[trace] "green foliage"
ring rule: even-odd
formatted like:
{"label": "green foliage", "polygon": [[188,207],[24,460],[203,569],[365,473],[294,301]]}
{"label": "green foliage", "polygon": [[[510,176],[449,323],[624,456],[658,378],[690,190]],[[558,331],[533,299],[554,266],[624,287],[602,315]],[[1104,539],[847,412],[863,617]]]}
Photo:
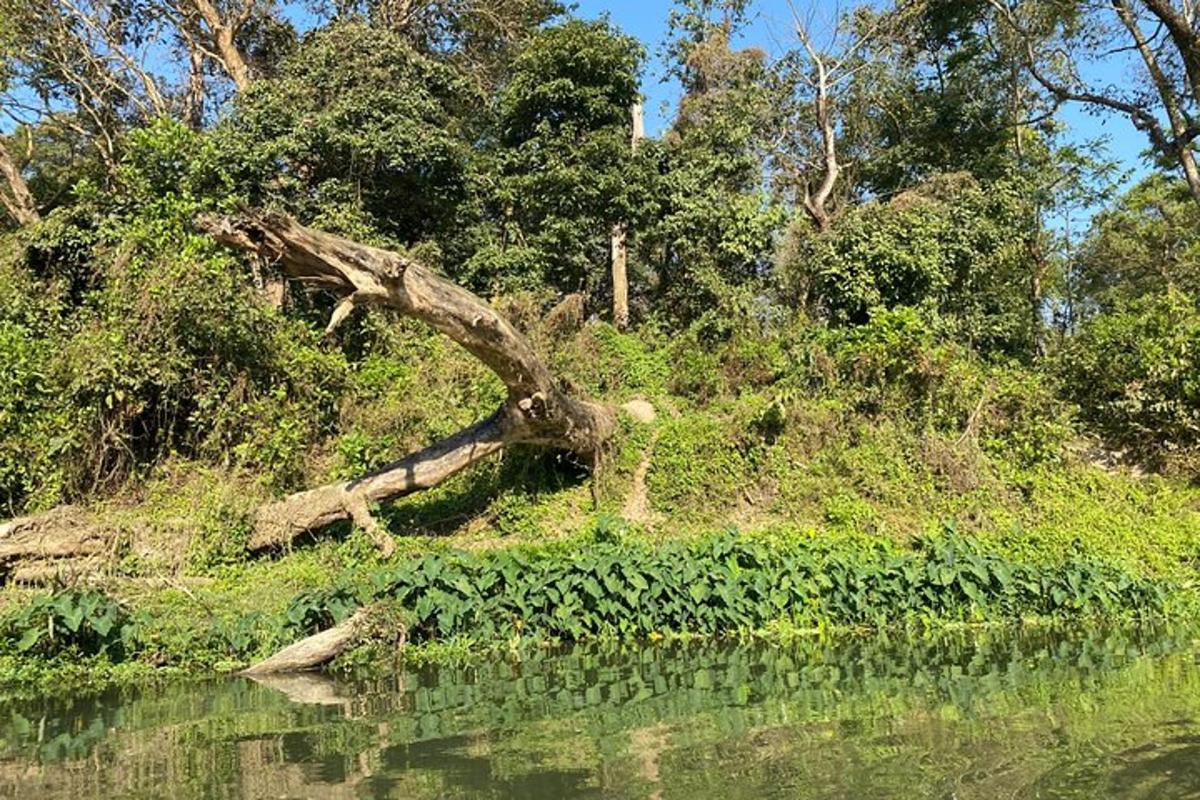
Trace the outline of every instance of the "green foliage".
{"label": "green foliage", "polygon": [[817,312],[839,326],[866,323],[879,308],[925,305],[960,322],[963,338],[984,352],[1029,353],[1031,348],[1030,314],[1027,297],[1028,266],[1024,219],[1027,209],[1020,184],[1002,182],[983,187],[967,175],[948,176],[885,203],[870,203],[846,215],[828,235],[812,235],[796,227],[789,260],[782,265],[786,279]]}
{"label": "green foliage", "polygon": [[64,590],[52,595],[39,595],[15,610],[10,610],[0,624],[0,639],[17,653],[46,658],[63,655],[88,656],[105,656],[118,661],[134,649],[134,629],[125,610],[116,602],[100,592],[92,590]]}
{"label": "green foliage", "polygon": [[55,297],[51,293],[43,305],[35,304],[31,294],[36,285],[23,270],[9,263],[0,266],[0,510],[12,516],[27,504],[36,507],[47,507],[62,498],[68,473],[63,460],[73,447],[74,416],[55,391],[53,368],[56,349],[51,337],[55,332],[53,312]]}
{"label": "green foliage", "polygon": [[516,289],[552,287],[560,291],[604,292],[612,226],[640,218],[647,182],[652,179],[648,164],[631,149],[630,109],[638,96],[637,74],[642,56],[640,44],[604,23],[573,20],[538,31],[514,61],[509,79],[499,94],[496,142],[482,154],[478,168],[487,173],[491,186],[482,194],[483,218],[470,234],[473,251],[462,266],[464,278],[475,285]]}
{"label": "green foliage", "polygon": [[468,154],[454,109],[464,100],[465,84],[451,68],[417,50],[398,32],[357,22],[340,22],[313,32],[282,62],[274,75],[238,95],[234,113],[215,131],[217,146],[239,189],[253,201],[280,203],[298,216],[326,228],[366,238],[379,234],[408,245],[438,231],[449,220],[453,206],[463,198]]}
{"label": "green foliage", "polygon": [[284,631],[296,638],[310,635],[333,626],[345,620],[355,611],[359,604],[355,595],[346,588],[335,588],[306,593],[294,599],[283,614]]}
{"label": "green foliage", "polygon": [[1157,173],[1143,180],[1111,206],[1097,215],[1077,258],[1077,303],[1110,309],[1124,302],[1175,289],[1194,295],[1200,290],[1200,213],[1184,182]]}
{"label": "green foliage", "polygon": [[132,474],[179,452],[264,470],[264,481],[276,489],[299,483],[310,444],[332,423],[347,365],[342,354],[321,349],[319,336],[300,322],[283,319],[261,301],[244,267],[192,229],[191,217],[223,183],[209,142],[177,124],[163,121],[129,135],[115,195],[81,183],[79,205],[5,241],[4,288],[0,296],[0,373],[11,388],[0,400],[0,500],[11,512],[72,498],[90,490],[116,486]]}
{"label": "green foliage", "polygon": [[1069,395],[1080,405],[1083,414],[1113,445],[1129,449],[1134,457],[1160,467],[1172,464],[1190,476],[1198,475],[1197,448],[1200,444],[1200,352],[1200,306],[1193,297],[1177,292],[1142,297],[1090,320],[1060,354],[1058,363]]}
{"label": "green foliage", "polygon": [[595,395],[620,400],[636,397],[663,398],[670,392],[668,385],[678,368],[657,332],[648,326],[642,328],[636,333],[623,333],[605,322],[586,326],[578,335],[558,344],[554,353],[555,366],[573,373],[574,378],[583,382],[587,390]]}
{"label": "green foliage", "polygon": [[714,415],[682,415],[664,423],[647,484],[655,508],[676,518],[685,519],[698,513],[712,514],[735,509],[747,481],[752,474],[748,460],[747,443],[741,443],[731,436],[730,428]]}
{"label": "green foliage", "polygon": [[755,49],[732,51],[730,40],[733,27],[744,18],[744,2],[690,2],[673,12],[669,68],[681,78],[685,90],[673,126],[660,144],[647,143],[646,152],[657,160],[661,177],[655,186],[657,213],[639,230],[638,249],[657,282],[660,312],[674,323],[687,324],[714,310],[724,317],[748,315],[761,292],[776,232],[785,217],[782,210],[762,188],[765,181],[760,149],[769,147],[773,111],[768,93],[764,53]]}
{"label": "green foliage", "polygon": [[186,557],[187,568],[192,572],[203,574],[221,566],[239,563],[246,557],[246,546],[251,530],[252,507],[253,498],[246,498],[236,493],[234,488],[219,487],[218,491],[208,494],[199,508],[192,507],[194,531],[188,542]]}
{"label": "green foliage", "polygon": [[[1043,565],[1010,561],[949,531],[921,541],[908,553],[877,544],[802,538],[774,542],[742,537],[731,532],[689,541],[654,546],[604,535],[596,544],[534,550],[510,549],[481,553],[442,553],[425,556],[379,572],[372,579],[372,595],[396,600],[415,614],[410,637],[417,641],[466,634],[481,639],[519,634],[569,641],[613,634],[644,637],[654,633],[688,632],[712,635],[759,628],[784,618],[798,624],[881,625],[907,620],[954,619],[1010,619],[1028,615],[1155,613],[1163,609],[1166,596],[1162,585],[1136,578],[1085,556],[1071,556],[1061,563]],[[311,608],[307,599],[295,608]]]}

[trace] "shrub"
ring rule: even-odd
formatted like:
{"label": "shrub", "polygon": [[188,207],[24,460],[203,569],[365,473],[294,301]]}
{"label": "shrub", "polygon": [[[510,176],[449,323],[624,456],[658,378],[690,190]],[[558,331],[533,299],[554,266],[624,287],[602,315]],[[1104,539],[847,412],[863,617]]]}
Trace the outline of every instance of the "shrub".
{"label": "shrub", "polygon": [[106,655],[115,661],[124,657],[133,647],[135,641],[133,628],[123,607],[99,591],[70,589],[53,594],[39,595],[3,619],[2,636],[18,653],[48,657],[70,654],[88,656]]}
{"label": "shrub", "polygon": [[1159,468],[1174,465],[1193,477],[1200,476],[1200,305],[1195,298],[1175,291],[1135,300],[1089,321],[1077,337],[1070,341],[1057,360],[1067,394],[1080,406],[1084,418],[1114,446],[1128,449],[1132,456]]}
{"label": "shrub", "polygon": [[869,321],[879,309],[926,305],[960,322],[964,339],[986,352],[1031,353],[1031,334],[1025,289],[1027,272],[1023,217],[1027,201],[1020,185],[1000,181],[983,187],[967,174],[944,175],[887,203],[870,203],[854,209],[827,234],[815,235],[795,226],[781,266],[785,280],[818,313],[837,325],[860,324]]}

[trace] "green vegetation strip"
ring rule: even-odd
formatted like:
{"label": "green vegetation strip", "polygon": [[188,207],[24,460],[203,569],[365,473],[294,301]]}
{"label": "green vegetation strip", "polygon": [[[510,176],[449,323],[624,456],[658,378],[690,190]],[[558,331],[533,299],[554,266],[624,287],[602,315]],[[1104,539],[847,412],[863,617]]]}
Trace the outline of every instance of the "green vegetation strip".
{"label": "green vegetation strip", "polygon": [[[1169,613],[1175,593],[1168,582],[1137,577],[1080,552],[1052,563],[1019,563],[949,531],[917,539],[905,550],[879,541],[799,537],[751,537],[728,531],[691,540],[652,544],[601,529],[593,538],[542,546],[473,552],[448,551],[400,561],[372,572],[351,571],[329,588],[298,595],[280,616],[253,613],[228,624],[215,624],[194,647],[242,664],[275,646],[331,626],[368,602],[396,609],[395,626],[406,625],[410,643],[463,640],[479,645],[519,638],[559,642],[609,638],[639,639],[675,634],[722,635],[763,631],[774,626],[805,628],[879,628],[895,624],[1012,621],[1030,617],[1107,616],[1154,616]],[[164,665],[152,632],[160,622],[141,610],[129,609],[93,589],[39,596],[8,613],[0,626],[0,659],[12,664],[28,657],[69,661],[85,656],[111,663],[143,661]]]}
{"label": "green vegetation strip", "polygon": [[688,542],[603,541],[553,547],[433,554],[375,573],[367,586],[345,586],[301,596],[286,610],[288,624],[301,631],[316,630],[345,618],[361,603],[390,599],[409,613],[410,641],[439,640],[461,635],[483,640],[525,634],[564,642],[607,636],[641,637],[669,633],[723,634],[758,630],[780,620],[807,626],[881,627],[902,621],[1003,621],[1032,616],[1154,614],[1165,612],[1170,592],[1167,583],[1138,578],[1081,553],[1052,564],[1017,563],[950,532],[919,539],[910,551],[876,542],[809,538],[780,542],[743,537],[731,531]]}

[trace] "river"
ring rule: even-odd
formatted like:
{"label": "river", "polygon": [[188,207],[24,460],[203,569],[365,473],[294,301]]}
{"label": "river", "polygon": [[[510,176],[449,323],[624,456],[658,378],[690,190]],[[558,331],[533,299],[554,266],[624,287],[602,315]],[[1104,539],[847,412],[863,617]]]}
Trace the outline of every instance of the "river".
{"label": "river", "polygon": [[259,683],[243,678],[173,683],[90,696],[0,703],[0,797],[44,800],[110,798],[673,798],[937,798],[941,800],[1016,798],[1200,798],[1200,649],[1194,631],[1080,629],[950,632],[937,635],[857,638],[779,645],[700,642],[636,646],[594,646],[494,660],[482,666],[397,671],[384,679],[356,681],[304,676]]}

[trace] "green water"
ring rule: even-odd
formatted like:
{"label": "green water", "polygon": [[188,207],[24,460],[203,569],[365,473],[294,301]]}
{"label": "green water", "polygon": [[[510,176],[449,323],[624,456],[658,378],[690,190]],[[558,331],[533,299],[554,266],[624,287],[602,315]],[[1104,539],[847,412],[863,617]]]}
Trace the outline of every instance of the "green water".
{"label": "green water", "polygon": [[41,798],[765,798],[1200,798],[1200,648],[1191,634],[1144,631],[963,632],[918,640],[876,639],[777,647],[701,644],[577,650],[464,669],[439,668],[357,683],[310,677],[267,683],[239,679],[161,686],[88,698],[51,698],[19,704],[0,703],[0,797]]}

